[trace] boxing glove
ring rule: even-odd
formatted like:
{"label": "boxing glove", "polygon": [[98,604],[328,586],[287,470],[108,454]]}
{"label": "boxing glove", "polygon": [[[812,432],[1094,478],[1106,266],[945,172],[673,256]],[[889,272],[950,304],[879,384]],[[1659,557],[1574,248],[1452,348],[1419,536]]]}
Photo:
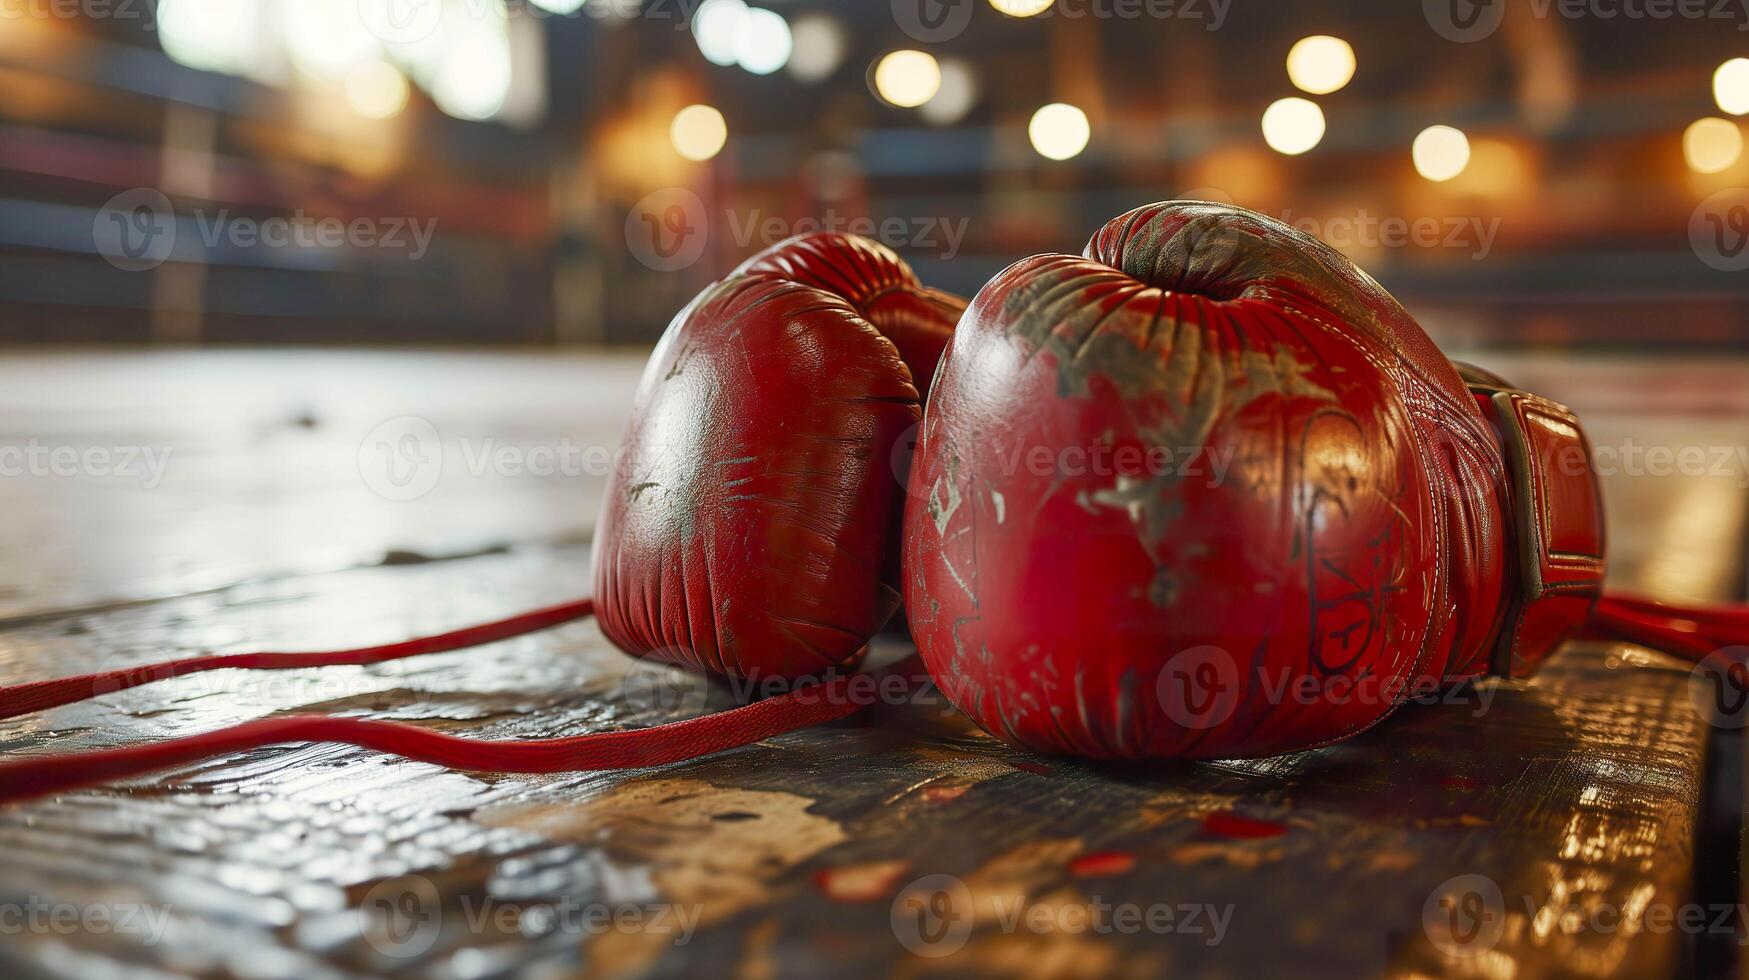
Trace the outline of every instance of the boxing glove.
{"label": "boxing glove", "polygon": [[913,634],[934,679],[960,708],[991,733],[1022,747],[1092,758],[1265,756],[1331,742],[1363,730],[1430,685],[1494,672],[1522,675],[1584,623],[1603,577],[1602,513],[1583,435],[1571,412],[1476,370],[1464,378],[1393,298],[1339,253],[1288,225],[1238,207],[1179,201],[1139,208],[1104,225],[1080,256],[1038,255],[1009,266],[978,293],[961,321],[932,392],[913,464],[904,540],[905,596]]}
{"label": "boxing glove", "polygon": [[904,492],[893,471],[894,450],[920,419],[922,396],[965,301],[922,287],[910,269],[886,247],[856,236],[822,232],[789,239],[755,256],[697,297],[669,324],[642,376],[596,528],[594,558],[596,612],[605,636],[629,653],[739,678],[794,678],[854,663],[870,638],[899,608],[897,553]]}

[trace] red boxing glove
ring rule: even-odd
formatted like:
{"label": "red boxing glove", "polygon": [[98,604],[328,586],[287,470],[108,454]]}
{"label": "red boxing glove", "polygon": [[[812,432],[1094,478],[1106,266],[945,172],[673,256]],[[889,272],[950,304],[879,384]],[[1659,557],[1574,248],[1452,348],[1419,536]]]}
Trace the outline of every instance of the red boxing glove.
{"label": "red boxing glove", "polygon": [[1289,226],[1237,207],[1180,202],[1142,207],[1108,223],[1077,256],[1035,255],[1004,270],[972,300],[937,380],[914,461],[904,544],[905,591],[913,633],[932,674],[956,704],[995,736],[1038,750],[1096,758],[1264,756],[1352,736],[1441,680],[1528,669],[1583,624],[1602,578],[1601,508],[1578,423],[1562,408],[1478,374],[1472,389],[1397,302],[1340,254]]}
{"label": "red boxing glove", "polygon": [[910,269],[886,247],[856,236],[824,233],[794,237],[757,255],[695,299],[671,323],[645,369],[595,534],[595,600],[600,626],[609,639],[628,652],[730,676],[792,678],[854,663],[870,638],[899,608],[897,555],[903,494],[891,468],[894,447],[920,419],[923,389],[964,307],[965,301],[922,287]]}

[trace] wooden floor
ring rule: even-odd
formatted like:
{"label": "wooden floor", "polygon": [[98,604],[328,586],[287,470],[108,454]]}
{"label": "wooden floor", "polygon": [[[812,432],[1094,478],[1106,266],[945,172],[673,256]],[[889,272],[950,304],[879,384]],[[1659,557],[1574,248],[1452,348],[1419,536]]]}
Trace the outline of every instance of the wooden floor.
{"label": "wooden floor", "polygon": [[[657,771],[536,778],[457,773],[335,746],[273,748],[157,778],[0,810],[0,972],[7,976],[442,977],[609,975],[1210,975],[1643,976],[1691,968],[1694,938],[1657,915],[1696,902],[1694,870],[1709,740],[1682,667],[1630,649],[1573,646],[1530,683],[1490,683],[1444,704],[1411,708],[1347,744],[1264,762],[1101,769],[1009,751],[934,702],[879,709],[860,719]],[[14,355],[0,363],[0,446],[38,450],[1,458],[0,685],[211,650],[342,647],[438,630],[586,593],[590,523],[642,356],[190,351],[186,354]],[[712,709],[724,695],[629,663],[588,623],[492,646],[371,668],[195,675],[0,724],[0,752],[21,754],[156,738],[294,710],[390,717],[495,738],[592,732]],[[1511,357],[1488,362],[1582,413],[1598,446],[1732,447],[1746,443],[1745,364]],[[1715,474],[1606,476],[1614,585],[1681,598],[1734,597],[1741,586],[1746,477],[1736,456]],[[78,474],[52,472],[56,447],[79,450]]]}

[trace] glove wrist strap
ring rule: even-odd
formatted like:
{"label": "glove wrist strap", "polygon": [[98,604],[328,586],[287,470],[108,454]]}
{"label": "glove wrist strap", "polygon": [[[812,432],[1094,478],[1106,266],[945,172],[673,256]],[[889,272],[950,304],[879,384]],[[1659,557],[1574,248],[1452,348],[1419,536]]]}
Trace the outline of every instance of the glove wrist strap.
{"label": "glove wrist strap", "polygon": [[1510,604],[1490,658],[1493,673],[1511,677],[1523,677],[1583,626],[1601,589],[1605,570],[1602,507],[1589,444],[1577,418],[1564,406],[1530,393],[1474,377],[1467,379],[1470,390],[1498,438],[1505,464],[1505,489],[1511,525],[1506,531]]}

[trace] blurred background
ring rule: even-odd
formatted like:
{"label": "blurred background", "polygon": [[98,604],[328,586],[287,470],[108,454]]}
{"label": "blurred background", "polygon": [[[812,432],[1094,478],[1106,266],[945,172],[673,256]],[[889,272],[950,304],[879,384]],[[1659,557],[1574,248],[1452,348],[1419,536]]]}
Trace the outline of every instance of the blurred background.
{"label": "blurred background", "polygon": [[1076,251],[1103,221],[1138,204],[1179,196],[1233,201],[1295,223],[1354,256],[1449,345],[1741,348],[1749,338],[1749,169],[1741,114],[1749,110],[1749,5],[1728,2],[1649,4],[1343,0],[1312,5],[1242,0],[402,0],[0,0],[0,340],[169,344],[648,344],[692,293],[765,244],[820,225],[871,234],[906,256],[930,284],[969,294],[1009,261],[1039,251]]}

